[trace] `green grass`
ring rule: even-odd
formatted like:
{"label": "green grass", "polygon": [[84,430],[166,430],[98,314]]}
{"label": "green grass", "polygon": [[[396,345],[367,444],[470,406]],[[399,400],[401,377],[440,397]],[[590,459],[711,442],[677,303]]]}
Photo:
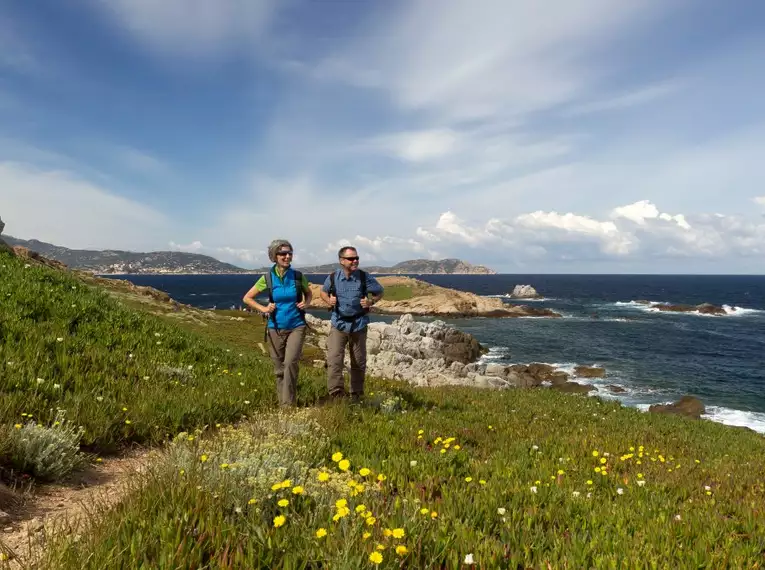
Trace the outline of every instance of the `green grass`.
{"label": "green grass", "polygon": [[[203,327],[130,309],[99,288],[90,287],[71,275],[35,265],[27,267],[18,259],[0,252],[0,385],[0,422],[12,424],[34,421],[47,425],[53,422],[58,410],[64,410],[66,419],[84,427],[83,447],[95,453],[110,453],[132,442],[158,443],[181,431],[211,424],[239,420],[275,403],[271,364],[254,345],[262,338],[254,326],[251,334],[245,323],[227,320],[238,325],[239,338],[222,318]],[[317,378],[302,374],[301,383],[312,384]]]}
{"label": "green grass", "polygon": [[[189,442],[184,460],[175,453],[147,481],[144,488],[98,522],[85,541],[75,545],[68,539],[49,551],[46,568],[139,567],[139,563],[158,568],[200,567],[207,568],[372,568],[369,556],[380,543],[384,567],[459,568],[468,553],[484,568],[757,568],[765,551],[764,492],[765,446],[760,435],[715,424],[647,414],[594,399],[542,390],[491,392],[461,388],[421,390],[375,381],[369,404],[358,407],[339,405],[304,412],[291,423],[298,426],[308,414],[323,427],[283,439],[285,450],[302,441],[302,470],[262,472],[257,482],[242,467],[258,463],[264,451],[233,453],[215,440]],[[403,399],[405,412],[383,413],[379,401],[393,397]],[[347,500],[351,512],[334,522],[339,498]],[[347,474],[331,456],[338,451],[351,463]],[[291,477],[291,487],[274,491],[269,486]],[[403,539],[386,536],[386,529],[404,529]],[[328,483],[318,482],[319,470],[332,473]],[[349,472],[365,489],[348,487]],[[274,518],[283,514],[285,524],[275,529]],[[293,466],[296,458],[290,454],[281,467]],[[404,544],[408,554],[396,555],[395,546]],[[375,516],[372,524],[356,508]],[[319,528],[327,529],[327,537],[315,537]],[[297,496],[290,489],[300,485],[305,491]],[[279,507],[278,500],[288,498],[290,505]]]}
{"label": "green grass", "polygon": [[[255,351],[239,353],[235,321],[222,327],[135,312],[68,276],[0,260],[10,278],[0,283],[0,296],[12,300],[0,310],[0,367],[14,361],[0,380],[2,419],[8,430],[26,412],[47,421],[49,409],[60,407],[87,427],[84,444],[108,448],[136,440],[159,441],[174,435],[163,456],[146,475],[132,480],[133,490],[115,509],[94,509],[89,531],[60,532],[44,552],[40,567],[53,569],[148,568],[372,568],[437,568],[464,568],[468,554],[479,568],[761,568],[765,551],[765,440],[761,435],[708,422],[644,413],[609,402],[545,390],[484,391],[467,388],[420,389],[372,378],[363,406],[335,405],[300,410],[292,414],[268,412],[275,405],[269,363]],[[166,363],[205,371],[187,380],[142,381]],[[299,400],[312,403],[323,390],[323,372],[302,371]],[[249,418],[233,427],[212,427],[245,416]]]}
{"label": "green grass", "polygon": [[391,285],[385,288],[385,292],[384,299],[390,301],[398,301],[411,299],[413,296],[413,288],[408,285]]}

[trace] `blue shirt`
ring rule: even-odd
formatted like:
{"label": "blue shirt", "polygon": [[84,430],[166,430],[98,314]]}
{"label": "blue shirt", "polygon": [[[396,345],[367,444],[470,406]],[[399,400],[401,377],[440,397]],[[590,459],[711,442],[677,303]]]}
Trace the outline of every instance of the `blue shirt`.
{"label": "blue shirt", "polygon": [[[295,281],[295,272],[291,267],[287,269],[283,277],[279,277],[274,265],[271,269],[272,295],[276,309],[268,321],[268,327],[272,329],[287,330],[306,325],[297,305],[297,288],[304,285]],[[256,283],[256,289],[265,290],[266,286],[265,276]]]}
{"label": "blue shirt", "polygon": [[[334,273],[337,302],[336,309],[331,312],[331,325],[341,331],[346,332],[356,332],[364,329],[369,324],[369,318],[361,306],[361,281],[359,269],[353,272],[347,278],[343,269],[337,269]],[[384,289],[374,277],[366,271],[366,285],[368,294],[377,296],[383,293]],[[322,290],[329,295],[331,282],[330,275],[325,280]],[[343,320],[339,316],[350,317],[360,315],[353,320]]]}

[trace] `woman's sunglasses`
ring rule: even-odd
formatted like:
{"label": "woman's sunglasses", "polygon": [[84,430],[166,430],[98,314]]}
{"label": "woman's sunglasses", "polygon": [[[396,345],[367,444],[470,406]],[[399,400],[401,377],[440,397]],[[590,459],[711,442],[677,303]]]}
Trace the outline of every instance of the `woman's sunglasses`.
{"label": "woman's sunglasses", "polygon": [[294,252],[290,251],[280,251],[275,254],[278,256],[292,256]]}

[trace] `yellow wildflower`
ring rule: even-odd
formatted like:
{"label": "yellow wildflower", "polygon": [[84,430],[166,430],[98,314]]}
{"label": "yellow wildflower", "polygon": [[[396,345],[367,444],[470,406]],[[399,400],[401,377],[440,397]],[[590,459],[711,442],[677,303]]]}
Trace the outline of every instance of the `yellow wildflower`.
{"label": "yellow wildflower", "polygon": [[382,556],[379,552],[375,551],[369,555],[369,561],[374,564],[378,565],[383,561],[383,557]]}
{"label": "yellow wildflower", "polygon": [[461,446],[457,444],[458,445],[454,445],[453,448],[455,451],[461,449]]}
{"label": "yellow wildflower", "polygon": [[407,546],[403,545],[398,545],[395,550],[397,555],[401,556],[405,556],[408,552]]}
{"label": "yellow wildflower", "polygon": [[381,473],[382,474],[378,474],[377,479],[380,482],[382,482],[386,480],[387,478],[387,476]]}
{"label": "yellow wildflower", "polygon": [[597,450],[593,450],[592,452],[592,456],[594,457],[598,457],[599,456],[599,452]]}
{"label": "yellow wildflower", "polygon": [[339,509],[345,507],[347,507],[347,500],[345,499],[338,499],[335,503],[335,507]]}
{"label": "yellow wildflower", "polygon": [[345,459],[344,459],[338,462],[338,468],[342,471],[346,471],[350,468],[350,464],[349,460]]}
{"label": "yellow wildflower", "polygon": [[466,477],[465,478],[465,482],[469,483],[472,482],[472,477],[468,476]]}
{"label": "yellow wildflower", "polygon": [[14,427],[16,429],[21,429],[22,427],[22,425],[20,424],[15,424]]}
{"label": "yellow wildflower", "polygon": [[208,460],[208,456],[206,454],[202,454],[200,458],[200,461],[204,463],[205,462]]}
{"label": "yellow wildflower", "polygon": [[321,482],[325,482],[329,480],[330,476],[328,472],[322,471],[318,474],[318,480]]}
{"label": "yellow wildflower", "polygon": [[364,532],[361,539],[366,540],[371,537],[371,533],[369,532]]}
{"label": "yellow wildflower", "polygon": [[424,515],[428,515],[430,511],[429,510],[428,508],[424,508],[424,507],[420,509],[420,514]]}
{"label": "yellow wildflower", "polygon": [[[276,483],[271,486],[271,490],[273,491],[277,491],[281,489],[281,483]],[[204,455],[203,457],[205,457]]]}
{"label": "yellow wildflower", "polygon": [[436,511],[432,511],[430,514],[430,515],[432,519],[436,519],[438,517],[438,513]]}
{"label": "yellow wildflower", "polygon": [[322,527],[317,530],[315,535],[317,539],[318,538],[322,538],[326,536],[327,535],[327,531],[326,529]]}
{"label": "yellow wildflower", "polygon": [[403,538],[405,535],[405,530],[402,528],[397,528],[392,530],[392,535],[394,538],[399,539]]}
{"label": "yellow wildflower", "polygon": [[341,461],[343,459],[343,455],[340,451],[336,452],[332,455],[332,461],[337,462]]}
{"label": "yellow wildflower", "polygon": [[365,477],[369,475],[370,475],[371,471],[370,469],[363,467],[359,472],[360,476]]}
{"label": "yellow wildflower", "polygon": [[368,526],[372,526],[376,523],[376,519],[374,516],[370,516],[366,518],[365,521]]}
{"label": "yellow wildflower", "polygon": [[304,493],[304,488],[301,486],[296,486],[292,489],[292,493],[296,495],[300,495]]}
{"label": "yellow wildflower", "polygon": [[275,528],[278,528],[284,525],[286,521],[286,517],[283,515],[277,515],[273,520],[273,524]]}
{"label": "yellow wildflower", "polygon": [[254,505],[256,503],[256,499],[255,498],[252,498],[248,501],[248,505]]}
{"label": "yellow wildflower", "polygon": [[289,504],[289,500],[287,499],[282,499],[277,502],[279,507],[287,507]]}
{"label": "yellow wildflower", "polygon": [[600,459],[600,463],[603,464],[607,463],[607,459],[604,457]]}

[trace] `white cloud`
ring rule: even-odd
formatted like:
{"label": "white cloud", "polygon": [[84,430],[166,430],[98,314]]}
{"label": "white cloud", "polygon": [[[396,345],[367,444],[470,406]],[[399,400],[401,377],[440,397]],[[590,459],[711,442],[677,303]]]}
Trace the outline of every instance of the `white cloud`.
{"label": "white cloud", "polygon": [[398,106],[408,110],[423,110],[454,119],[468,119],[511,114],[544,108],[582,97],[599,74],[586,60],[610,38],[628,34],[667,3],[651,0],[625,0],[616,8],[607,0],[581,0],[575,3],[563,0],[535,3],[522,0],[486,0],[441,3],[436,11],[428,0],[413,0],[401,4],[402,9],[380,27],[378,23],[356,44],[345,48],[348,56],[334,55],[329,60],[336,75],[352,82],[363,76],[362,86],[373,84],[387,91]]}
{"label": "white cloud", "polygon": [[241,45],[250,45],[264,34],[270,23],[278,3],[274,0],[94,0],[97,6],[115,18],[119,25],[150,49],[165,54],[203,58],[216,57]]}
{"label": "white cloud", "polygon": [[72,248],[114,248],[149,249],[160,240],[162,235],[170,225],[169,220],[162,214],[138,202],[116,195],[69,172],[63,171],[46,171],[18,163],[4,162],[0,164],[0,214],[6,223],[6,233],[22,239],[37,239]]}
{"label": "white cloud", "polygon": [[649,103],[676,93],[680,88],[680,82],[675,80],[647,86],[636,89],[630,92],[602,99],[591,101],[574,106],[567,110],[563,113],[570,116],[607,111],[612,111],[621,110],[636,106],[648,104]]}
{"label": "white cloud", "polygon": [[432,129],[432,130],[408,132],[382,136],[370,143],[371,148],[378,148],[384,152],[406,161],[415,162],[421,162],[439,158],[449,155],[456,151],[458,147],[458,136],[456,132],[450,129]]}
{"label": "white cloud", "polygon": [[642,200],[626,206],[617,207],[613,211],[613,217],[621,217],[632,221],[643,226],[647,219],[654,219],[659,217],[659,211],[654,204],[647,200]]}
{"label": "white cloud", "polygon": [[753,198],[753,201],[757,204],[762,205],[760,206],[765,206],[765,196],[761,196]]}

